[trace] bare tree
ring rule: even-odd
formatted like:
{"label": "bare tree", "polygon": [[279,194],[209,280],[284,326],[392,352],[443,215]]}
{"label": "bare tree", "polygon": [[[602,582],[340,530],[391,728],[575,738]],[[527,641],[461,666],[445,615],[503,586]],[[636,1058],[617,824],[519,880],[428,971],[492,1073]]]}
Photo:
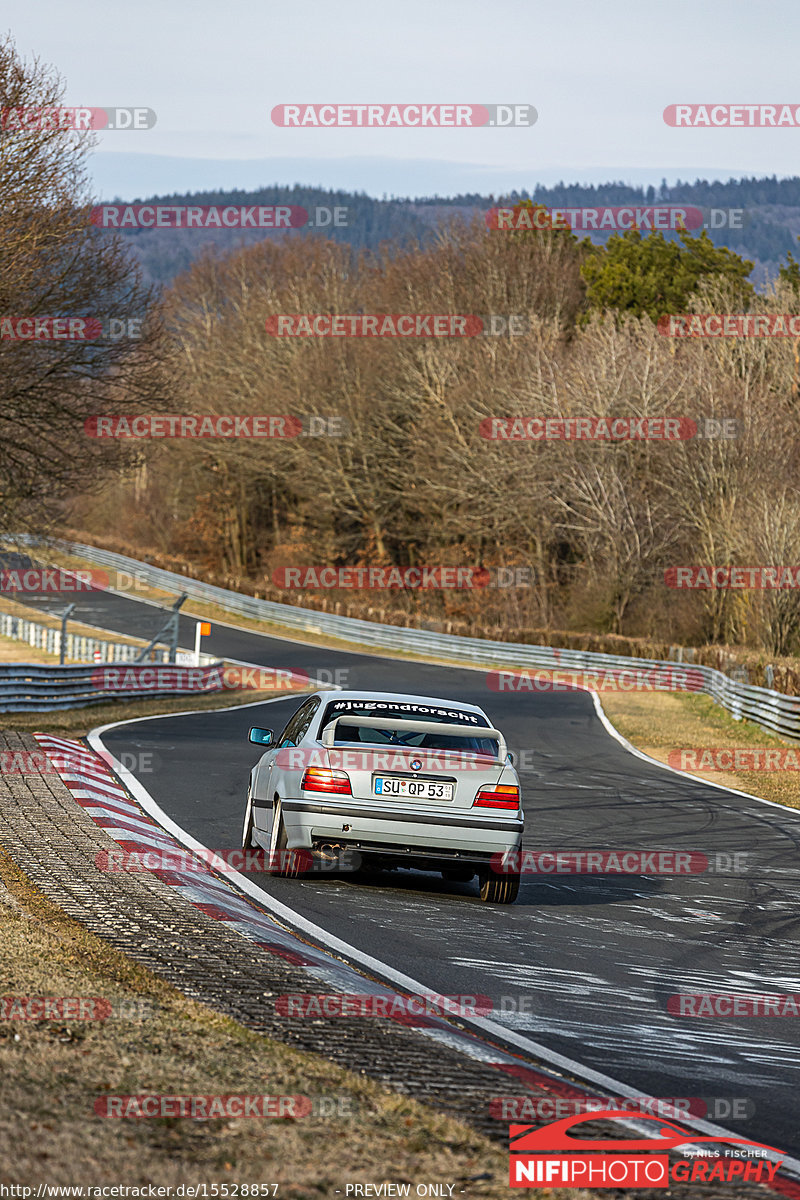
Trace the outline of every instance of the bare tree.
{"label": "bare tree", "polygon": [[[138,412],[161,402],[168,376],[168,352],[164,331],[154,306],[155,296],[141,286],[138,269],[127,259],[118,241],[91,225],[84,164],[90,136],[63,128],[58,122],[31,121],[32,113],[60,108],[64,86],[38,62],[24,63],[8,38],[0,44],[0,105],[4,126],[0,135],[0,316],[6,319],[0,344],[0,509],[4,528],[38,524],[59,512],[58,504],[74,492],[98,485],[120,463],[121,447],[87,437],[83,423],[121,400]],[[48,339],[45,318],[99,318],[104,334],[97,340]],[[108,317],[142,321],[141,340],[109,339]],[[14,336],[17,318],[40,318],[39,334],[30,340]]]}

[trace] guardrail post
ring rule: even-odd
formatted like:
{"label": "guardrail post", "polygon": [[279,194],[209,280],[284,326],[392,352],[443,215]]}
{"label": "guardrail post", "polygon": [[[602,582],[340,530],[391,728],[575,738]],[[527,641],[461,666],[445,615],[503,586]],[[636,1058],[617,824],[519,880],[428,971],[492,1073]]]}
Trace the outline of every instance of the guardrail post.
{"label": "guardrail post", "polygon": [[75,608],[74,604],[67,606],[61,617],[60,653],[60,664],[63,665],[65,661],[66,644],[67,636],[67,622],[69,617]]}
{"label": "guardrail post", "polygon": [[147,646],[143,648],[138,656],[134,661],[139,662],[145,662],[147,653],[153,649],[158,641],[164,636],[170,636],[169,662],[176,663],[179,629],[179,609],[188,597],[188,593],[182,592],[172,606],[170,615],[162,627]]}

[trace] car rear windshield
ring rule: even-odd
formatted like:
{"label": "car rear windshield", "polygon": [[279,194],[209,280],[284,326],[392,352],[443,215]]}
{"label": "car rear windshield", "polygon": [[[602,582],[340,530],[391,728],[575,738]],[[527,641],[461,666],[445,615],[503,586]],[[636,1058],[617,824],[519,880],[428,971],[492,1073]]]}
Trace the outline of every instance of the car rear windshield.
{"label": "car rear windshield", "polygon": [[384,729],[365,726],[350,725],[344,720],[340,720],[336,728],[335,745],[358,744],[405,746],[433,750],[471,751],[495,758],[497,754],[497,740],[479,737],[478,729],[489,727],[486,719],[480,714],[454,708],[412,702],[392,704],[385,702],[334,701],[328,704],[320,729],[336,718],[350,714],[360,717],[376,716],[382,719],[421,720],[432,723],[461,725],[466,729],[475,728],[475,736],[467,737],[444,733]]}

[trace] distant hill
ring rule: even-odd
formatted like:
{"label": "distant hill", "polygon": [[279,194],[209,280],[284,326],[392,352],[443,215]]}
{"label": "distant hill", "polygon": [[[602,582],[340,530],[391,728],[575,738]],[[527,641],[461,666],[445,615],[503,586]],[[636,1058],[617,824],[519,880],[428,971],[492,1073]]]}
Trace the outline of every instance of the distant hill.
{"label": "distant hill", "polygon": [[[286,205],[305,208],[313,221],[321,208],[332,214],[335,208],[347,208],[347,226],[335,228],[332,219],[319,235],[351,245],[354,249],[373,248],[386,241],[395,241],[401,244],[430,236],[431,222],[414,215],[406,204],[373,199],[364,194],[332,191],[295,185],[294,187],[274,186],[247,192],[238,190],[164,195],[130,200],[131,204],[253,207]],[[140,262],[148,281],[167,285],[211,244],[225,251],[264,240],[280,240],[287,236],[306,236],[307,230],[301,229],[290,232],[255,229],[133,229],[122,232]],[[319,214],[322,220],[327,220],[327,215]]]}
{"label": "distant hill", "polygon": [[[632,187],[618,181],[589,186],[560,184],[498,197],[470,194],[451,197],[386,198],[379,200],[363,194],[314,188],[275,186],[247,192],[238,190],[165,195],[129,201],[134,204],[225,206],[286,205],[303,207],[314,217],[317,209],[347,208],[347,225],[336,228],[331,221],[315,233],[360,249],[374,249],[386,241],[402,245],[431,238],[442,224],[455,217],[482,219],[492,205],[529,199],[552,208],[634,205],[685,204],[701,208],[743,209],[742,229],[709,229],[712,240],[755,262],[753,280],[758,286],[775,273],[789,251],[797,251],[800,232],[800,177],[779,180],[774,178],[679,182],[672,186]],[[141,263],[147,280],[166,286],[211,243],[226,251],[261,240],[307,235],[309,230],[279,231],[228,229],[160,229],[130,229],[123,234]],[[602,243],[608,234],[580,234]]]}

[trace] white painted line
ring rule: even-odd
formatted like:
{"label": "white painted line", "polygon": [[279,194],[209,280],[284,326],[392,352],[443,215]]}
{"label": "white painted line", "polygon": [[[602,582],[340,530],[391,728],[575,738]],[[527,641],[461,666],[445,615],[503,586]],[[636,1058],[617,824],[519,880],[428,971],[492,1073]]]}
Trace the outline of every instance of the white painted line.
{"label": "white painted line", "polygon": [[[238,872],[230,872],[230,881],[288,925],[381,978],[412,994],[435,993],[434,989],[351,945],[292,910]],[[469,1024],[492,1038],[512,1045],[522,1052],[545,1062],[582,1080],[598,1085],[611,1093],[630,1098],[643,1096],[641,1091],[553,1050],[485,1017],[470,1016]],[[105,724],[89,733],[87,741],[105,761],[114,762],[114,768],[147,813],[187,848],[207,853],[208,849],[167,815],[134,776],[115,760],[102,742],[102,733],[138,721],[134,720]],[[737,1137],[736,1133],[714,1123],[695,1117],[689,1119],[682,1116],[680,1121],[688,1128],[715,1137]],[[800,1161],[777,1152],[767,1156],[800,1176]],[[599,707],[598,713],[606,728],[614,729]],[[150,720],[166,719],[173,713],[144,718]],[[204,710],[206,715],[231,709]],[[618,735],[616,736],[627,748],[634,749]],[[630,1128],[643,1128],[632,1119]],[[274,699],[262,703],[276,703]]]}
{"label": "white painted line", "polygon": [[607,732],[630,753],[640,759],[684,779],[689,779],[704,785],[733,795],[737,795],[779,809],[782,813],[791,815],[796,819],[800,819],[800,810],[733,788],[726,786],[674,768],[648,755],[635,747],[616,730],[603,709],[599,694],[591,689],[581,689],[589,691],[592,696],[597,715]]}

